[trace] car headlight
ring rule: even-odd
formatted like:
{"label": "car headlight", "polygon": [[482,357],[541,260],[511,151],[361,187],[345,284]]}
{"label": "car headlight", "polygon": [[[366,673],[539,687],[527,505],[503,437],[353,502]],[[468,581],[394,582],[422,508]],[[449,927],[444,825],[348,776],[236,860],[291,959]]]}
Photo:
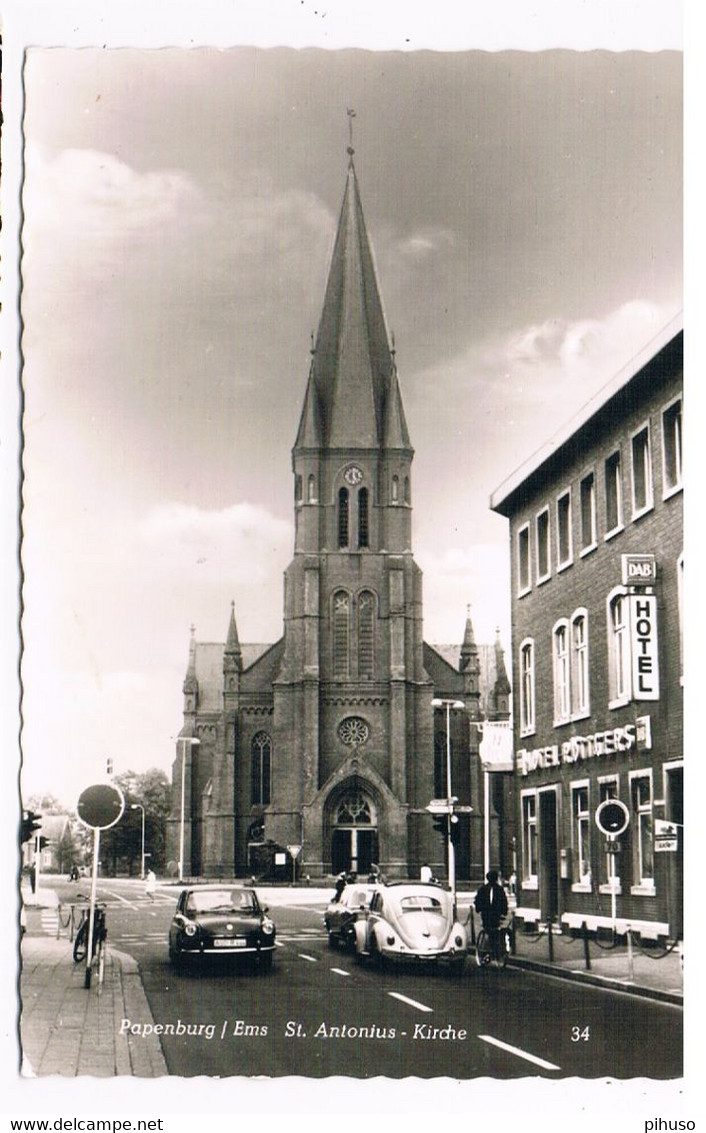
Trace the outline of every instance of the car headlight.
{"label": "car headlight", "polygon": [[463,944],[463,940],[461,936],[460,935],[456,935],[455,940],[455,945],[460,948]]}
{"label": "car headlight", "polygon": [[192,922],[188,922],[184,927],[184,931],[186,936],[192,937],[196,935],[197,931],[197,925]]}
{"label": "car headlight", "polygon": [[261,927],[263,934],[270,935],[274,933],[275,929],[275,924],[268,918],[263,919]]}
{"label": "car headlight", "polygon": [[386,942],[388,946],[390,946],[394,945],[395,941],[395,936],[392,934],[388,934],[386,938]]}

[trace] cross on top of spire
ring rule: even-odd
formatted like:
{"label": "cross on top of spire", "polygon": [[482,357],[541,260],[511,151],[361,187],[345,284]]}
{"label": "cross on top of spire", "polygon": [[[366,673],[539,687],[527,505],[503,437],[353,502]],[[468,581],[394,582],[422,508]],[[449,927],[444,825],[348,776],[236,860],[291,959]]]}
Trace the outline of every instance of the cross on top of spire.
{"label": "cross on top of spire", "polygon": [[348,155],[352,159],[355,152],[353,145],[353,118],[356,117],[356,110],[349,108],[347,109],[348,123],[349,142],[347,150]]}

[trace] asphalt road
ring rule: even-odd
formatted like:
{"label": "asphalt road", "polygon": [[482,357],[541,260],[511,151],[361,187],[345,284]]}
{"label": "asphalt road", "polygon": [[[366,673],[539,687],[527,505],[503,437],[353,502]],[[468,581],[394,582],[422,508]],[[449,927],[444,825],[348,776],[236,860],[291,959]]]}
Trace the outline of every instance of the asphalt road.
{"label": "asphalt road", "polygon": [[[177,894],[161,886],[152,905],[134,882],[104,882],[100,896],[109,901],[109,941],[137,959],[155,1024],[172,1026],[175,1033],[160,1036],[170,1074],[185,1076],[282,1075],[374,1077],[526,1078],[679,1078],[682,1074],[682,1012],[680,1008],[511,968],[503,972],[478,970],[470,959],[462,976],[402,968],[381,973],[328,946],[322,923],[323,902],[299,890],[298,905],[291,904],[293,893],[259,890],[276,924],[278,945],[271,973],[227,959],[191,970],[172,970],[167,958],[167,934]],[[129,1020],[137,1038],[147,1020]]]}

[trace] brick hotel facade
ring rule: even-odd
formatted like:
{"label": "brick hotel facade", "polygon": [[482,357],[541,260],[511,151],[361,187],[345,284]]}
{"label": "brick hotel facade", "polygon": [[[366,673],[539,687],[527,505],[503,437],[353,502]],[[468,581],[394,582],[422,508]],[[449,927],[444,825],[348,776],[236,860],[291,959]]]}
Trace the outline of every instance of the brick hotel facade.
{"label": "brick hotel facade", "polygon": [[[651,936],[681,936],[683,871],[683,717],[682,616],[683,544],[682,437],[683,344],[681,322],[671,323],[629,368],[619,374],[558,436],[495,491],[490,507],[509,519],[512,562],[512,638],[518,914],[526,923],[559,922],[570,927],[606,928],[614,918]],[[601,803],[612,798],[624,803],[627,827],[614,839],[601,832],[595,816]]]}

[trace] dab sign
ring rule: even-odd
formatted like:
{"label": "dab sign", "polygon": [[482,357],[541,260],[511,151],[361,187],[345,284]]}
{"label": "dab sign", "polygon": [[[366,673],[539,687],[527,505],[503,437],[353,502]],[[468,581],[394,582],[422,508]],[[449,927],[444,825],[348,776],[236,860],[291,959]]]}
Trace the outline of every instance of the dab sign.
{"label": "dab sign", "polygon": [[622,566],[622,583],[626,586],[651,586],[656,582],[657,572],[655,554],[623,554],[621,558]]}

